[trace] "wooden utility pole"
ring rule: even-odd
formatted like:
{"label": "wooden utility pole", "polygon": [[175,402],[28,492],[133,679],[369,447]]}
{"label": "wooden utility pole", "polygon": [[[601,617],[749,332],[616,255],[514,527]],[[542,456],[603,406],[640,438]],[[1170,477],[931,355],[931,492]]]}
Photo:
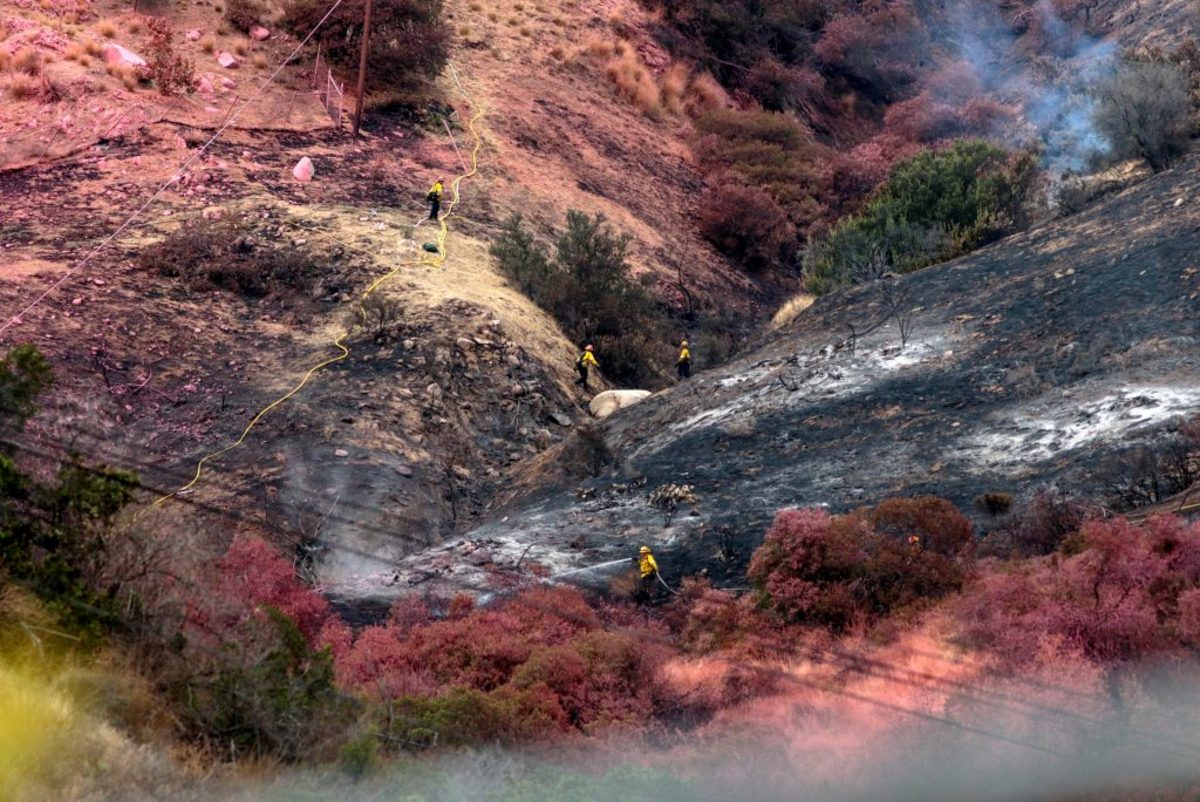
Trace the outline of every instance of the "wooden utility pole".
{"label": "wooden utility pole", "polygon": [[370,39],[370,30],[372,6],[372,0],[366,0],[362,41],[358,79],[356,104],[352,130],[355,137],[359,135],[363,107]]}

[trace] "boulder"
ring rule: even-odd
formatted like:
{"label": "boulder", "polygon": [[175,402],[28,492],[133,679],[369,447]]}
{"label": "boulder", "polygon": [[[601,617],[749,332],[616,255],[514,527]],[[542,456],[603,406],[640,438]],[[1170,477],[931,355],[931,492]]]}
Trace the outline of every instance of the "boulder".
{"label": "boulder", "polygon": [[306,184],[312,180],[314,173],[314,165],[310,158],[306,156],[300,159],[293,169],[293,176],[299,181]]}
{"label": "boulder", "polygon": [[590,412],[597,418],[605,418],[622,408],[633,405],[651,395],[650,391],[640,390],[612,390],[599,393],[592,400],[589,405]]}
{"label": "boulder", "polygon": [[189,41],[198,41],[201,37],[201,32],[197,29],[190,29],[186,34],[186,39]]}
{"label": "boulder", "polygon": [[226,51],[222,51],[217,54],[217,61],[220,66],[227,69],[237,69],[240,65],[240,60],[234,55]]}
{"label": "boulder", "polygon": [[236,89],[237,85],[236,81],[227,77],[223,77],[220,79],[220,83],[223,89],[231,91]]}
{"label": "boulder", "polygon": [[203,76],[196,80],[196,84],[197,92],[203,96],[211,96],[215,90],[211,81],[207,76]]}
{"label": "boulder", "polygon": [[143,67],[147,66],[147,62],[139,55],[121,46],[114,43],[107,43],[103,50],[103,58],[106,64],[123,65],[133,67]]}
{"label": "boulder", "polygon": [[269,38],[271,34],[270,34],[269,30],[261,26],[253,26],[249,33],[250,38],[255,41],[263,41]]}

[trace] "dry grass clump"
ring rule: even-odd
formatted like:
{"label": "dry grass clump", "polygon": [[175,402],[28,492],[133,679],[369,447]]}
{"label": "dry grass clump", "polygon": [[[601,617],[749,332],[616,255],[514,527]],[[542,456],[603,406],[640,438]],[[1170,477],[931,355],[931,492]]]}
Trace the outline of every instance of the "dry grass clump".
{"label": "dry grass clump", "polygon": [[211,54],[215,52],[216,46],[216,39],[210,35],[203,38],[199,43],[200,47],[205,54]]}
{"label": "dry grass clump", "polygon": [[141,21],[137,18],[133,16],[126,24],[126,31],[130,34],[136,34],[140,32],[141,28]]}
{"label": "dry grass clump", "polygon": [[127,90],[132,91],[138,86],[138,77],[134,68],[124,64],[106,64],[106,72],[111,76],[119,79]]}
{"label": "dry grass clump", "polygon": [[89,56],[97,58],[102,57],[104,47],[97,40],[88,40],[84,45],[84,52]]}
{"label": "dry grass clump", "polygon": [[96,30],[102,37],[110,39],[115,37],[117,30],[111,21],[106,20],[98,23]]}
{"label": "dry grass clump", "polygon": [[41,54],[36,50],[30,47],[24,47],[12,56],[9,68],[12,72],[21,73],[31,76],[37,76],[41,73],[44,60]]}
{"label": "dry grass clump", "polygon": [[31,76],[23,72],[15,72],[8,78],[7,85],[7,89],[11,98],[18,101],[33,98],[38,92],[38,82]]}
{"label": "dry grass clump", "polygon": [[253,58],[253,64],[255,69],[262,70],[268,66],[268,62],[266,56],[260,53],[256,53]]}
{"label": "dry grass clump", "polygon": [[729,98],[725,90],[715,78],[709,72],[703,72],[696,76],[691,82],[686,93],[684,102],[687,112],[693,116],[699,116],[707,112],[727,107],[729,103]]}
{"label": "dry grass clump", "polygon": [[0,73],[7,72],[10,68],[12,60],[12,55],[6,48],[0,48]]}
{"label": "dry grass clump", "polygon": [[649,112],[660,107],[661,92],[653,77],[631,48],[626,48],[622,54],[618,48],[618,54],[609,60],[605,67],[605,74],[613,84],[619,94],[634,103],[642,112]]}
{"label": "dry grass clump", "polygon": [[682,114],[685,110],[684,96],[687,90],[691,75],[689,66],[681,62],[675,62],[666,70],[661,79],[660,84],[661,104],[670,112],[674,114]]}
{"label": "dry grass clump", "polygon": [[772,318],[770,325],[771,330],[778,330],[789,324],[814,303],[816,297],[807,293],[803,293],[792,298],[781,307]]}

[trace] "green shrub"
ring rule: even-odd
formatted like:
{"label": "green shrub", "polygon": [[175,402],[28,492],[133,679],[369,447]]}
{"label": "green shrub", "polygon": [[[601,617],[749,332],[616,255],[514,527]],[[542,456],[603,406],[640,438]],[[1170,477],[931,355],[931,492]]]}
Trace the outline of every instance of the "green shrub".
{"label": "green shrub", "polygon": [[184,699],[185,724],[196,737],[213,741],[223,752],[259,756],[274,755],[290,761],[319,756],[326,746],[331,746],[347,728],[356,710],[334,687],[333,658],[328,648],[315,653],[294,621],[274,607],[265,606],[264,640],[268,645],[264,656],[246,654],[244,662],[231,655],[213,666],[211,675],[193,675],[176,690]]}
{"label": "green shrub", "polygon": [[[451,33],[442,20],[443,0],[380,0],[373,7],[372,26],[370,90],[393,91],[423,86],[442,72],[448,58]],[[322,36],[325,46],[324,52],[332,63],[352,74],[356,72],[359,60],[365,0],[344,0],[322,26]],[[283,25],[299,37],[307,36],[325,16],[329,5],[323,0],[292,0],[282,20]]]}
{"label": "green shrub", "polygon": [[566,229],[557,237],[555,258],[551,260],[524,228],[519,216],[509,220],[490,250],[519,288],[555,318],[575,343],[594,343],[603,374],[612,380],[630,386],[646,386],[662,382],[655,365],[665,344],[668,321],[645,290],[631,279],[627,261],[628,237],[616,234],[602,215],[591,217],[574,210],[568,212]]}
{"label": "green shrub", "polygon": [[[65,626],[89,637],[98,635],[117,618],[116,611],[124,604],[135,605],[137,600],[126,593],[122,582],[104,574],[115,516],[132,500],[138,479],[130,472],[85,466],[73,458],[61,466],[52,481],[41,481],[18,468],[7,448],[0,448],[0,583],[8,579],[24,585],[40,597]],[[14,347],[0,362],[0,430],[16,432],[35,411],[35,399],[53,382],[49,361],[30,345]]]}
{"label": "green shrub", "polygon": [[849,284],[871,281],[889,272],[910,272],[976,249],[1024,225],[1037,174],[1035,158],[1027,152],[1011,154],[982,140],[960,140],[944,151],[927,150],[896,166],[884,187],[862,214],[841,220],[827,236],[809,246],[803,261],[807,288],[818,295]]}

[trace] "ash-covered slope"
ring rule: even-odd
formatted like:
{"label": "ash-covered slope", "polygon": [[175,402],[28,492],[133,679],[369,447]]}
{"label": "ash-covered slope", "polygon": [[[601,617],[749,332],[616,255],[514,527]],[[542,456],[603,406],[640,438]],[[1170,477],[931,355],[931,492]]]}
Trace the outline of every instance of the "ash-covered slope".
{"label": "ash-covered slope", "polygon": [[[555,574],[633,554],[641,541],[656,545],[668,579],[705,568],[718,580],[736,584],[775,511],[785,506],[822,504],[839,511],[900,494],[938,493],[966,507],[983,491],[1005,491],[1022,498],[1044,483],[1057,482],[1083,492],[1092,491],[1090,473],[1106,453],[1144,437],[1200,407],[1200,323],[1198,317],[1200,226],[1200,165],[1188,163],[1071,218],[1039,228],[938,268],[824,298],[790,327],[772,334],[735,364],[700,376],[618,414],[604,424],[606,440],[619,459],[619,468],[610,475],[516,502],[504,518],[478,528],[467,538],[410,559],[386,592],[413,586],[486,586],[495,569],[540,563]],[[649,491],[668,483],[692,484],[699,499],[694,511],[685,506],[669,528],[647,498]],[[894,308],[910,311],[908,340],[902,349]],[[603,582],[606,569],[571,576]]]}

